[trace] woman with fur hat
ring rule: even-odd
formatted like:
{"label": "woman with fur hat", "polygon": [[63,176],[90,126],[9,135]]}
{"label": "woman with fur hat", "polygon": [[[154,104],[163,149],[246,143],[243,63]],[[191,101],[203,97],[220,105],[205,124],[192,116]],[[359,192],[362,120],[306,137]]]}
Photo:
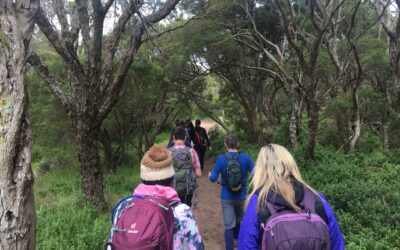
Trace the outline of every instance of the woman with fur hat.
{"label": "woman with fur hat", "polygon": [[181,203],[177,193],[172,187],[174,176],[174,169],[172,163],[172,156],[168,149],[157,145],[150,148],[145,154],[141,161],[140,172],[141,184],[138,185],[134,191],[133,195],[138,196],[149,196],[166,198],[171,203],[176,203],[172,205],[174,217],[174,226],[173,249],[193,249],[200,250],[204,249],[202,239],[196,222],[193,215],[191,208],[185,204]]}

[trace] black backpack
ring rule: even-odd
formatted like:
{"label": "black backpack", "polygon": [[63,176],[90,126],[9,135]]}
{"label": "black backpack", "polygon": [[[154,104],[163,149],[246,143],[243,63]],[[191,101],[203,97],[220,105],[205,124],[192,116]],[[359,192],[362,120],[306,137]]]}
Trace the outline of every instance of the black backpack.
{"label": "black backpack", "polygon": [[229,152],[225,154],[225,158],[227,159],[227,185],[230,191],[236,193],[241,192],[243,186],[242,183],[242,176],[240,164],[239,165],[238,159],[240,152],[239,152],[232,157]]}

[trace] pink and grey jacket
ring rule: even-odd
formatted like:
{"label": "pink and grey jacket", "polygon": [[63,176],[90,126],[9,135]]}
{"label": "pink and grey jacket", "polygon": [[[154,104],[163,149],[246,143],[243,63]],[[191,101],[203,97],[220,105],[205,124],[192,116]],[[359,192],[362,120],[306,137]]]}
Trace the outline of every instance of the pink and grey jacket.
{"label": "pink and grey jacket", "polygon": [[[173,249],[178,250],[203,250],[204,247],[201,236],[199,232],[198,226],[194,218],[191,208],[185,204],[181,203],[179,205],[173,206],[174,219],[174,226]],[[159,185],[151,185],[139,184],[134,191],[133,195],[144,196],[163,197],[172,202],[180,200],[176,192],[172,187],[168,187]]]}

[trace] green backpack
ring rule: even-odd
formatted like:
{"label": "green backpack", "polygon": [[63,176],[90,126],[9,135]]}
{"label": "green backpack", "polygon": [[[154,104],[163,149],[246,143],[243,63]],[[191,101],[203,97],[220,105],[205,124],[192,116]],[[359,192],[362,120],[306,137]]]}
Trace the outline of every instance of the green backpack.
{"label": "green backpack", "polygon": [[236,193],[242,192],[241,191],[243,186],[242,183],[242,176],[240,164],[238,161],[238,158],[240,154],[240,152],[239,152],[232,157],[229,152],[225,154],[225,158],[227,159],[227,185],[230,191]]}
{"label": "green backpack", "polygon": [[192,194],[197,185],[195,176],[192,165],[192,158],[190,150],[191,148],[187,147],[176,149],[178,148],[172,147],[168,149],[171,151],[173,159],[173,165],[175,173],[174,183],[173,187],[177,192],[179,196],[184,196]]}

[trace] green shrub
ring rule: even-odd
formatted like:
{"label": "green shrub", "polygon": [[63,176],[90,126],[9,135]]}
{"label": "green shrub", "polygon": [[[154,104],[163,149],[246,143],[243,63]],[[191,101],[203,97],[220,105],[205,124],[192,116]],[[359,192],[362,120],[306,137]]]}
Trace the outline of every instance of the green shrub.
{"label": "green shrub", "polygon": [[85,201],[81,185],[79,170],[76,165],[65,169],[56,169],[50,172],[46,175],[38,175],[34,185],[37,219],[37,249],[45,250],[49,249],[102,249],[108,236],[111,224],[111,209],[119,200],[126,196],[131,194],[134,188],[140,182],[138,160],[132,165],[125,165],[120,167],[115,174],[111,172],[104,173],[104,190],[109,209],[107,213],[102,213],[91,205]]}

